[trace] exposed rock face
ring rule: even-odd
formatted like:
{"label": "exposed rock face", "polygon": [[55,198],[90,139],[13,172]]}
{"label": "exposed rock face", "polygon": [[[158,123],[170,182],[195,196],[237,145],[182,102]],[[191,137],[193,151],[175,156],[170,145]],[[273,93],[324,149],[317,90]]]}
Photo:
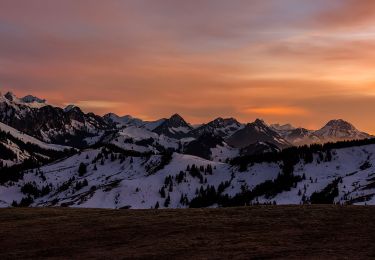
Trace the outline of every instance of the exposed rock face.
{"label": "exposed rock face", "polygon": [[207,133],[210,134],[217,135],[223,137],[228,137],[240,129],[243,128],[243,125],[233,118],[222,118],[220,117],[206,124],[204,124],[195,129],[191,131],[191,135],[197,137]]}
{"label": "exposed rock face", "polygon": [[259,142],[267,142],[275,145],[281,148],[286,147],[291,145],[277,133],[264,123],[264,121],[258,119],[251,123],[247,124],[244,128],[236,132],[225,141],[229,144],[234,147],[240,148],[244,148],[252,144]]}
{"label": "exposed rock face", "polygon": [[[83,138],[97,135],[111,127],[103,118],[92,113],[85,114],[77,107],[67,110],[61,108],[48,105],[37,107],[29,106],[27,102],[22,102],[10,93],[0,97],[0,121],[14,128],[46,142],[52,143],[65,144],[75,146],[81,146],[85,144]],[[27,96],[26,101],[35,100]]]}
{"label": "exposed rock face", "polygon": [[164,135],[172,138],[176,138],[178,139],[183,138],[189,136],[189,132],[193,129],[180,115],[176,114],[175,114],[163,122],[157,127],[152,131],[160,135]]}

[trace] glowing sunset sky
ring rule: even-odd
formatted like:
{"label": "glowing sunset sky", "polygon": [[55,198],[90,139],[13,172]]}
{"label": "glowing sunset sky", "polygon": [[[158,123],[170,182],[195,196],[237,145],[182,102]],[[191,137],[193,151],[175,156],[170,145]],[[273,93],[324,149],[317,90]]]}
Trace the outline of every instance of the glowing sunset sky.
{"label": "glowing sunset sky", "polygon": [[165,0],[134,1],[56,0],[35,1],[0,0],[0,91],[13,91],[18,95],[31,94],[46,98],[50,103],[62,106],[73,102],[85,110],[103,114],[111,111],[121,115],[128,114],[145,119],[167,117],[176,112],[192,123],[205,122],[218,116],[233,116],[243,122],[249,122],[258,117],[270,122],[290,123],[316,129],[332,118],[344,118],[364,130],[375,134],[375,0],[246,0],[242,1],[228,0],[193,1]]}

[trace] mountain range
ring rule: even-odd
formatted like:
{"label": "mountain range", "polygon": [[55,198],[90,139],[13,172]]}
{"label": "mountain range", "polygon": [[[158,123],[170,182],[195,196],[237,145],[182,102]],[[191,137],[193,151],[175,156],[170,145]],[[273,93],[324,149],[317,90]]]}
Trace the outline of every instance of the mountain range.
{"label": "mountain range", "polygon": [[[57,205],[112,208],[129,207],[133,208],[215,206],[236,205],[240,203],[310,203],[314,201],[314,196],[329,197],[330,192],[334,192],[333,202],[359,203],[372,201],[371,175],[373,150],[372,136],[358,130],[350,123],[340,119],[330,121],[318,130],[296,128],[291,125],[267,124],[260,119],[244,124],[233,118],[218,118],[198,126],[193,126],[177,114],[154,121],[146,121],[130,116],[121,116],[111,113],[102,116],[83,112],[79,107],[72,105],[62,108],[50,105],[43,99],[30,95],[20,98],[9,92],[0,96],[0,206],[48,206]],[[240,198],[245,194],[249,197],[243,202]],[[359,184],[371,187],[365,190]],[[339,192],[327,190],[333,187]]]}

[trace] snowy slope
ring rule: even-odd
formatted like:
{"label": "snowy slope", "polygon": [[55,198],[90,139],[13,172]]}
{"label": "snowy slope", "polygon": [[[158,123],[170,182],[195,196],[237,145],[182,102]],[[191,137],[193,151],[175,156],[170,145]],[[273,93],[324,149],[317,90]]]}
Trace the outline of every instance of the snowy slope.
{"label": "snowy slope", "polygon": [[[354,204],[375,204],[375,194],[374,176],[375,168],[375,145],[369,145],[362,147],[339,149],[333,151],[333,160],[330,162],[323,162],[317,163],[316,157],[314,163],[306,165],[300,164],[295,171],[295,174],[302,176],[305,173],[306,179],[293,188],[288,192],[281,193],[274,198],[270,200],[262,198],[258,201],[262,202],[275,200],[279,204],[298,204],[303,202],[301,200],[303,195],[309,197],[313,192],[320,191],[337,178],[342,178],[338,185],[339,195],[335,198],[334,202],[339,203],[343,203],[354,200]],[[355,202],[355,200],[363,197],[369,195],[368,201],[361,201]],[[363,166],[366,162],[370,162],[368,168]],[[297,194],[301,191],[301,195]]]}
{"label": "snowy slope", "polygon": [[66,151],[70,151],[73,149],[71,147],[45,143],[35,138],[25,134],[13,128],[2,123],[0,123],[0,171],[2,166],[11,166],[23,163],[27,159],[33,159],[37,161],[43,161],[52,159],[63,156]]}
{"label": "snowy slope", "polygon": [[118,133],[108,142],[126,150],[132,150],[140,152],[153,152],[157,153],[161,149],[172,149],[176,150],[179,148],[179,144],[178,140],[162,135],[159,135],[144,128],[140,128],[133,126],[129,126],[118,131]]}
{"label": "snowy slope", "polygon": [[11,134],[12,136],[25,143],[29,143],[37,145],[42,148],[48,150],[63,151],[66,149],[72,149],[70,148],[72,147],[53,144],[49,144],[41,141],[35,138],[21,132],[11,127],[0,122],[0,131],[2,131]]}
{"label": "snowy slope", "polygon": [[[52,191],[47,195],[41,198],[36,199],[33,205],[36,206],[66,203],[72,206],[83,207],[92,207],[115,208],[130,206],[133,208],[149,208],[154,206],[158,200],[162,207],[165,198],[161,198],[159,191],[163,185],[167,176],[175,176],[186,169],[188,165],[206,166],[211,165],[216,168],[217,174],[208,176],[207,177],[211,183],[218,185],[221,180],[230,178],[230,176],[227,165],[208,161],[197,157],[179,154],[174,154],[170,163],[156,173],[150,174],[147,171],[151,166],[160,161],[160,156],[156,155],[148,158],[134,157],[128,157],[121,162],[117,159],[113,161],[109,158],[104,160],[104,164],[96,163],[95,165],[92,161],[100,152],[100,150],[89,150],[63,161],[40,168],[40,172],[34,171],[24,175],[23,181],[18,182],[21,186],[26,183],[34,182],[40,188],[50,185]],[[167,191],[171,199],[170,207],[183,207],[179,202],[181,194],[185,194],[190,198],[194,197],[195,192],[200,183],[198,179],[187,175],[186,181],[174,186],[173,191]],[[4,201],[9,204],[14,200],[20,200],[23,196],[21,190],[13,185],[0,187],[0,195]],[[82,162],[87,164],[87,172],[83,177],[78,175],[78,165]],[[78,190],[75,189],[77,183],[82,182],[84,179],[88,181],[88,185]],[[74,178],[66,190],[61,189],[61,186]],[[93,170],[96,164],[97,170]]]}
{"label": "snowy slope", "polygon": [[[107,151],[107,155],[100,149],[90,149],[64,160],[27,172],[22,179],[15,183],[8,183],[0,187],[0,194],[3,206],[9,206],[14,200],[18,203],[28,195],[21,191],[22,187],[27,183],[32,183],[40,190],[48,186],[48,193],[35,197],[31,205],[36,206],[65,205],[75,207],[126,208],[149,208],[154,207],[158,204],[160,208],[167,207],[173,208],[188,207],[188,203],[197,197],[197,191],[212,186],[217,190],[224,183],[228,184],[221,195],[233,197],[242,192],[245,187],[250,190],[268,181],[277,179],[281,171],[281,162],[266,163],[255,163],[242,172],[238,168],[225,163],[210,161],[194,156],[175,153],[166,161],[162,155],[143,156],[133,157]],[[314,192],[319,192],[339,178],[338,189],[338,195],[334,197],[334,203],[375,204],[375,144],[331,150],[332,157],[330,160],[322,159],[320,154],[314,154],[312,163],[305,163],[301,160],[294,168],[294,175],[302,178],[295,185],[271,197],[259,196],[253,199],[252,203],[300,204],[309,199]],[[85,163],[87,170],[84,174],[79,174],[79,163]],[[190,171],[193,165],[197,166],[199,174],[195,175]],[[163,159],[166,165],[160,166]],[[165,204],[169,195],[170,202]],[[210,166],[212,173],[206,169]]]}

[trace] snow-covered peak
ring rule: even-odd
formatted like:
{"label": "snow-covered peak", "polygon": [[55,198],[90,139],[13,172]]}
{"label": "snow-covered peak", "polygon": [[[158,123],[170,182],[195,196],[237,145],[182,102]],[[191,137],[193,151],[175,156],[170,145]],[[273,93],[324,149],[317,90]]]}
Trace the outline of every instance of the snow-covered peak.
{"label": "snow-covered peak", "polygon": [[260,126],[264,127],[262,126],[264,126],[268,127],[264,120],[262,119],[257,118],[252,124]]}
{"label": "snow-covered peak", "polygon": [[347,140],[358,139],[362,139],[370,137],[371,136],[366,133],[362,132],[357,129],[350,123],[342,119],[336,119],[334,120],[330,120],[325,126],[318,130],[313,133],[322,139],[329,141]]}
{"label": "snow-covered peak", "polygon": [[271,124],[270,126],[274,129],[278,131],[288,131],[296,129],[295,127],[288,123],[286,124],[281,124],[275,123],[277,124]]}
{"label": "snow-covered peak", "polygon": [[234,125],[240,126],[241,124],[234,118],[225,118],[219,117],[212,121],[207,124],[215,127],[225,127],[229,126]]}
{"label": "snow-covered peak", "polygon": [[144,123],[141,119],[135,118],[129,115],[121,116],[116,115],[118,114],[113,113],[109,113],[105,115],[104,114],[104,119],[115,124],[120,127],[126,126],[135,126],[139,127],[144,126],[145,122]]}
{"label": "snow-covered peak", "polygon": [[274,144],[281,148],[285,147],[290,146],[290,143],[288,142],[262,120],[257,118],[254,122],[248,124],[243,128],[239,130],[229,137],[226,141],[234,147],[243,148],[249,145],[253,144],[257,142],[269,142]]}
{"label": "snow-covered peak", "polygon": [[27,95],[19,100],[23,101],[21,102],[28,103],[38,103],[45,104],[46,102],[46,100],[45,99],[41,99],[37,97],[31,95]]}
{"label": "snow-covered peak", "polygon": [[104,118],[113,119],[118,119],[121,117],[114,113],[108,113],[103,116]]}
{"label": "snow-covered peak", "polygon": [[354,130],[355,128],[352,124],[342,119],[333,119],[335,120],[330,120],[326,125],[326,126],[333,127],[338,127],[343,128],[350,129]]}
{"label": "snow-covered peak", "polygon": [[175,127],[184,127],[188,125],[188,124],[179,114],[175,114],[173,115],[168,119],[169,123]]}
{"label": "snow-covered peak", "polygon": [[264,120],[260,119],[256,119],[254,122],[250,123],[247,124],[246,127],[251,128],[253,128],[257,130],[258,132],[271,131],[277,133],[271,127],[266,124]]}
{"label": "snow-covered peak", "polygon": [[295,145],[307,145],[315,143],[321,143],[341,141],[345,140],[362,139],[368,138],[371,136],[369,134],[362,132],[357,129],[350,123],[342,119],[329,120],[330,121],[320,129],[316,131],[303,128],[296,128],[290,129],[289,125],[283,125],[281,126],[277,124],[271,125],[272,129],[279,133],[281,136],[289,142]]}
{"label": "snow-covered peak", "polygon": [[74,104],[71,104],[69,105],[64,108],[64,112],[69,112],[74,109],[77,108]]}
{"label": "snow-covered peak", "polygon": [[223,137],[227,137],[231,135],[235,132],[244,127],[243,126],[243,125],[233,118],[224,118],[220,117],[211,121],[206,124],[203,124],[193,130],[191,134],[197,137],[207,133],[210,134],[217,135]]}
{"label": "snow-covered peak", "polygon": [[170,118],[165,120],[158,126],[153,130],[156,133],[160,135],[164,135],[173,138],[182,138],[187,137],[187,134],[193,129],[191,125],[186,122],[180,115],[176,114],[175,114],[170,117]]}
{"label": "snow-covered peak", "polygon": [[22,105],[27,106],[33,108],[39,108],[47,105],[45,99],[41,99],[37,97],[30,95],[28,95],[22,98],[18,98],[16,95],[11,92],[7,92],[4,96],[8,103],[9,102],[16,105]]}

